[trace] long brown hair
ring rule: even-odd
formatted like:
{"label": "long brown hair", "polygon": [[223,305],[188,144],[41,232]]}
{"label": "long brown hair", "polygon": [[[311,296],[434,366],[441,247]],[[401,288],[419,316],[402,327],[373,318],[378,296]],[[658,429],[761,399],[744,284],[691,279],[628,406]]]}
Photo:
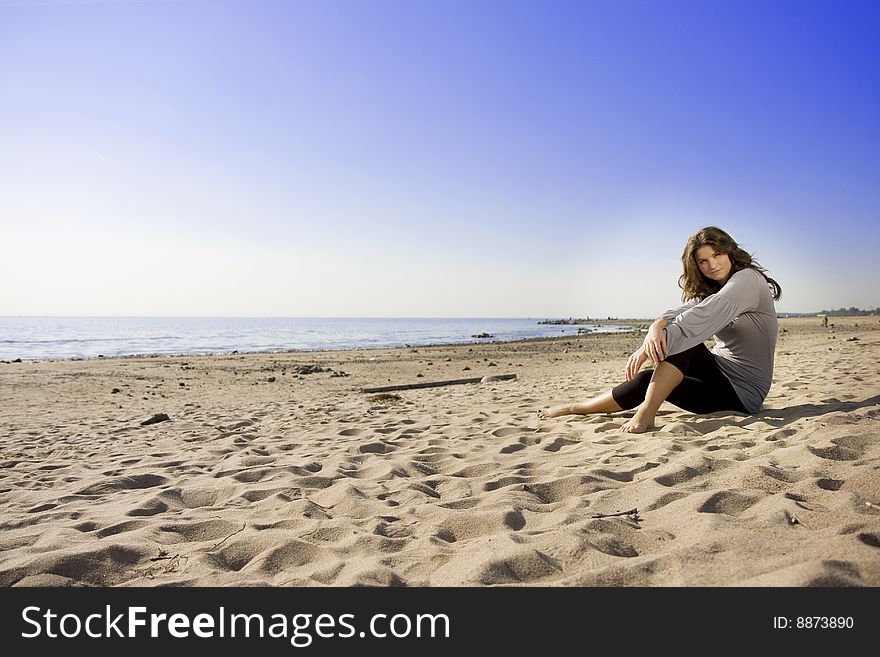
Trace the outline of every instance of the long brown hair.
{"label": "long brown hair", "polygon": [[731,261],[731,274],[746,268],[751,268],[762,274],[771,289],[773,299],[778,300],[781,296],[781,287],[778,282],[768,276],[765,269],[758,264],[749,253],[744,250],[723,230],[712,225],[701,229],[689,238],[685,246],[682,256],[683,273],[679,280],[679,287],[683,289],[682,298],[685,302],[694,299],[702,300],[721,289],[722,285],[704,276],[700,271],[695,258],[696,251],[703,246],[711,246],[719,253],[726,253]]}

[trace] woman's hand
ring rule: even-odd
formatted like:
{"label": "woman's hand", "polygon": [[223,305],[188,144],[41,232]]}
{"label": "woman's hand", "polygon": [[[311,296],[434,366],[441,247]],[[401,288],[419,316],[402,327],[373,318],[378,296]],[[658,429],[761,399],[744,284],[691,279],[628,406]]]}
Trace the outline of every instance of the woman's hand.
{"label": "woman's hand", "polygon": [[666,357],[668,352],[665,331],[666,321],[662,319],[658,319],[649,328],[642,347],[647,357],[656,363],[663,361]]}
{"label": "woman's hand", "polygon": [[633,379],[647,359],[648,357],[645,352],[644,347],[641,347],[629,357],[626,368],[626,378],[628,381]]}

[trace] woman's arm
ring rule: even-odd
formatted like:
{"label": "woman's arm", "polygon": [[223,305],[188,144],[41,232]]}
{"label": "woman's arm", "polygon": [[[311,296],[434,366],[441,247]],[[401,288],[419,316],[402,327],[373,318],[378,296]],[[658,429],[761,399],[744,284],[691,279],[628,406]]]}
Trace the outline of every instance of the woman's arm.
{"label": "woman's arm", "polygon": [[699,303],[699,300],[695,299],[691,299],[682,305],[677,307],[666,310],[665,312],[661,314],[660,319],[670,322],[683,312]]}
{"label": "woman's arm", "polygon": [[644,345],[638,349],[629,357],[626,368],[626,380],[628,381],[633,379],[639,371],[648,357],[645,352]]}
{"label": "woman's arm", "polygon": [[680,306],[666,310],[658,319],[653,322],[649,329],[644,341],[643,346],[646,355],[656,363],[665,359],[668,354],[666,334],[664,330],[668,323],[674,321],[680,314],[700,303],[697,299],[692,299]]}
{"label": "woman's arm", "polygon": [[656,363],[660,362],[666,358],[667,354],[667,342],[665,329],[668,324],[666,319],[660,317],[651,324],[645,337],[642,348],[645,355]]}
{"label": "woman's arm", "polygon": [[741,314],[757,308],[760,300],[760,286],[766,284],[762,276],[752,269],[744,269],[734,274],[720,290],[682,313],[665,327],[667,355],[684,351],[702,342],[716,333]]}

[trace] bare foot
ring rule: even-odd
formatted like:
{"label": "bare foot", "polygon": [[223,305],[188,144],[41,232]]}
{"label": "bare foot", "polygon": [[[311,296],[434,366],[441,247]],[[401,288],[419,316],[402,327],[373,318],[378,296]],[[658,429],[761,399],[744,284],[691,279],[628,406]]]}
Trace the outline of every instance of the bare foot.
{"label": "bare foot", "polygon": [[655,429],[656,428],[653,423],[653,418],[644,417],[638,410],[634,417],[625,423],[620,429],[621,432],[630,433],[644,433]]}
{"label": "bare foot", "polygon": [[568,405],[558,405],[545,410],[541,409],[537,410],[536,413],[539,419],[548,419],[571,413]]}
{"label": "bare foot", "polygon": [[636,418],[632,418],[620,428],[620,432],[631,433],[644,433],[655,429],[655,426],[645,423],[637,422]]}

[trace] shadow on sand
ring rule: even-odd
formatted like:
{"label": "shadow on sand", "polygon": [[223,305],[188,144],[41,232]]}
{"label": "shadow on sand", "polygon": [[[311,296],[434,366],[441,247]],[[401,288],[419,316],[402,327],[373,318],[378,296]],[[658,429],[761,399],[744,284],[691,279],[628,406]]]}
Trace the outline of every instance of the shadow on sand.
{"label": "shadow on sand", "polygon": [[833,398],[818,404],[804,404],[776,409],[764,409],[758,413],[747,416],[741,421],[736,423],[739,427],[745,427],[756,422],[764,422],[775,427],[782,427],[797,420],[810,417],[818,417],[834,412],[850,412],[860,409],[880,404],[880,394],[861,401],[842,402]]}

